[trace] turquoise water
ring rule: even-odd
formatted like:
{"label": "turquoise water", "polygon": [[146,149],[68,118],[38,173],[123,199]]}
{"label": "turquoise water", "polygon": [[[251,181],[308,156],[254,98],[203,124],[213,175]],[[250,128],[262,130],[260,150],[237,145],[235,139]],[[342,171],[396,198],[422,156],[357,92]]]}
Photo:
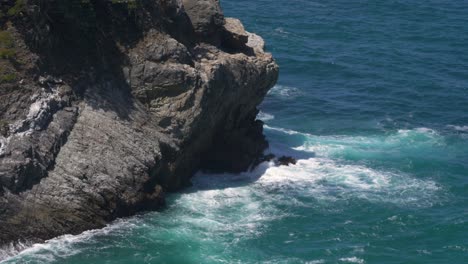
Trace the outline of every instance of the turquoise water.
{"label": "turquoise water", "polygon": [[270,153],[292,155],[300,160],[295,166],[277,168],[266,162],[252,172],[239,175],[197,175],[194,179],[194,188],[170,196],[167,210],[120,220],[101,230],[90,231],[78,236],[65,236],[31,247],[5,263],[326,263],[468,263],[468,2],[460,0],[450,1],[413,0],[371,1],[340,0],[330,1],[286,0],[222,0],[226,15],[242,18],[247,29],[263,36],[282,69],[278,84],[268,95],[261,107],[259,118],[265,121],[265,132],[271,144]]}

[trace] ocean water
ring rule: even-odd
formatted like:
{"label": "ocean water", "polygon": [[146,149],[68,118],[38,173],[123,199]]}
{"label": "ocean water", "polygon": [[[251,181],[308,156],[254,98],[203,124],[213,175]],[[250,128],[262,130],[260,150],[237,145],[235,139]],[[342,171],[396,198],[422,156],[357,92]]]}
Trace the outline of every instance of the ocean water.
{"label": "ocean water", "polygon": [[265,121],[265,132],[271,144],[269,152],[297,157],[298,164],[287,167],[264,163],[251,172],[235,175],[226,174],[216,175],[197,174],[190,189],[170,196],[167,209],[117,221],[102,230],[89,231],[77,236],[68,235],[34,245],[18,254],[13,248],[1,254],[16,254],[3,263],[287,263],[468,263],[468,2],[461,0],[448,1],[438,0],[339,0],[331,1],[291,0],[221,0],[226,15],[242,18],[247,30],[261,34],[281,67],[281,78],[264,101],[258,118]]}

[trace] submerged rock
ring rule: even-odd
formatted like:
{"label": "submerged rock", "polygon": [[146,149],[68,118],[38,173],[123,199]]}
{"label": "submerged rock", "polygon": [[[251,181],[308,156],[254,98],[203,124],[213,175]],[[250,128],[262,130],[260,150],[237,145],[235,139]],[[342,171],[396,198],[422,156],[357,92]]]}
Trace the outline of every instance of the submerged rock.
{"label": "submerged rock", "polygon": [[283,156],[278,158],[276,163],[281,166],[285,166],[294,165],[298,162],[297,161],[295,158],[288,156]]}
{"label": "submerged rock", "polygon": [[[244,30],[240,21],[233,19],[225,20],[217,0],[157,0],[146,3],[132,12],[122,13],[122,7],[116,8],[110,3],[102,7],[110,10],[95,10],[117,18],[100,17],[90,26],[79,28],[62,20],[60,26],[52,27],[48,18],[41,20],[41,16],[65,18],[54,13],[39,13],[24,17],[25,22],[9,25],[17,32],[18,53],[26,63],[16,72],[24,81],[20,87],[0,84],[0,120],[6,120],[1,123],[0,143],[0,245],[17,240],[41,240],[68,233],[74,234],[89,229],[101,227],[115,218],[134,214],[143,210],[155,210],[164,205],[164,193],[180,189],[189,184],[191,176],[199,169],[235,172],[245,171],[261,157],[268,144],[263,134],[262,121],[256,121],[257,109],[267,92],[277,82],[278,68],[270,53],[264,52],[261,38]],[[27,28],[28,17],[34,17],[41,26]],[[83,30],[91,32],[96,39],[83,38]],[[32,32],[30,28],[49,29],[49,31]],[[48,12],[36,7],[29,12]],[[255,52],[246,52],[245,45],[250,46]],[[99,32],[105,28],[108,32],[102,36]],[[60,38],[67,31],[67,39]]]}

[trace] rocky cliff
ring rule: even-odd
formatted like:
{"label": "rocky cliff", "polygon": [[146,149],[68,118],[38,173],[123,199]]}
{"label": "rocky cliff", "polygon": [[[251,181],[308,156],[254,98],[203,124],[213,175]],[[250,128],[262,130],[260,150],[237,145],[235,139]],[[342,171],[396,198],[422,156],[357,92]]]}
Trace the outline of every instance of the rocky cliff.
{"label": "rocky cliff", "polygon": [[278,67],[269,53],[265,53],[263,39],[246,31],[239,20],[224,17],[218,0],[78,1],[18,1],[0,0],[0,51],[10,51],[0,57],[0,245],[20,240],[37,241],[68,233],[72,234],[99,227],[116,218],[131,215],[140,211],[157,209],[164,205],[164,193],[189,186],[191,176],[198,170],[241,172],[260,159],[267,143],[262,133],[262,123],[256,119],[257,106],[278,78]]}

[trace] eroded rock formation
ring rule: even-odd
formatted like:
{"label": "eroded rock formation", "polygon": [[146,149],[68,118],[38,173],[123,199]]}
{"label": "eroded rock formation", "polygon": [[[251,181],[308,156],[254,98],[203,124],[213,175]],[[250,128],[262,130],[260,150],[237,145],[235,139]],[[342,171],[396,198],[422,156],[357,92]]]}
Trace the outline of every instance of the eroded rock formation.
{"label": "eroded rock formation", "polygon": [[[256,119],[257,106],[277,80],[278,68],[270,54],[264,52],[264,42],[259,36],[245,31],[239,20],[224,18],[218,0],[157,0],[145,2],[140,8],[137,22],[125,31],[130,19],[100,35],[103,27],[96,30],[99,37],[92,39],[95,43],[74,44],[65,38],[59,38],[51,49],[45,50],[38,39],[49,39],[66,29],[50,27],[33,39],[25,21],[5,24],[5,30],[14,35],[20,58],[27,59],[23,66],[14,67],[19,77],[14,81],[0,85],[0,117],[4,124],[0,138],[0,244],[18,240],[41,240],[67,233],[78,233],[88,229],[97,228],[118,217],[131,215],[139,211],[157,209],[164,205],[164,192],[177,190],[188,185],[191,176],[199,169],[238,172],[245,170],[261,157],[263,151],[268,145],[262,133],[262,123]],[[113,8],[95,2],[96,13],[107,9],[117,13]],[[70,41],[87,41],[72,35]],[[102,25],[109,23],[106,19],[95,23]],[[40,20],[34,23],[54,23]]]}

